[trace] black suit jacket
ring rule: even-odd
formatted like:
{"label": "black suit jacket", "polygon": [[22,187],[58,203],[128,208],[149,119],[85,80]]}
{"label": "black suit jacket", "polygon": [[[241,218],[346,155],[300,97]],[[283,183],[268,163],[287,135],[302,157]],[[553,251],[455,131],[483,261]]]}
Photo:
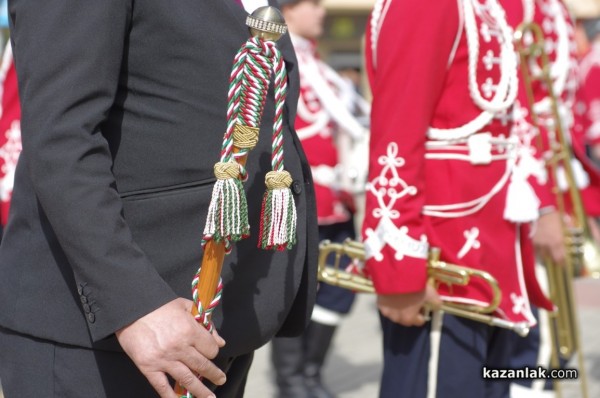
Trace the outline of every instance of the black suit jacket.
{"label": "black suit jacket", "polygon": [[[233,0],[100,0],[10,0],[11,32],[21,97],[23,150],[16,173],[11,215],[0,250],[0,326],[41,338],[82,346],[116,348],[113,332],[178,296],[191,298],[191,280],[202,258],[201,238],[214,179],[213,164],[217,162],[226,126],[227,90],[234,55],[250,35],[244,23],[247,13]],[[261,199],[265,189],[264,176],[270,170],[272,117],[274,107],[272,89],[267,101],[258,146],[250,153],[247,166],[250,175],[246,184],[252,236],[237,244],[225,261],[223,299],[214,316],[216,326],[227,341],[224,354],[235,355],[256,349],[275,334],[299,334],[309,317],[315,296],[317,231],[310,172],[293,126],[298,89],[297,65],[288,35],[279,42],[289,73],[289,92],[285,110],[284,133],[285,166],[294,179],[293,190],[298,212],[298,243],[292,250],[277,252],[256,249]]]}

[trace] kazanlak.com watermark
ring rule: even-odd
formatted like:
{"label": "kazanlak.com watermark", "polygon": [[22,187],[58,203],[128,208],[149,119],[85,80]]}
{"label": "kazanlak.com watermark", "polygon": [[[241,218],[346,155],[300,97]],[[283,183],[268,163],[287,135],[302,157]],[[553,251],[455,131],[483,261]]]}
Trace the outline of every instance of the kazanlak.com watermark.
{"label": "kazanlak.com watermark", "polygon": [[482,369],[482,375],[484,379],[578,379],[578,369],[549,369],[538,366],[539,367],[527,367],[515,369],[505,369],[489,368],[485,366]]}

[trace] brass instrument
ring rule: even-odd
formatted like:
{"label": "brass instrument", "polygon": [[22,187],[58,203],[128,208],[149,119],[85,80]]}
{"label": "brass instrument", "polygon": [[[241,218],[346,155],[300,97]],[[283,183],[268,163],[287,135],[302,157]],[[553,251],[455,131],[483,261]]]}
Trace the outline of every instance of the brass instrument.
{"label": "brass instrument", "polygon": [[[493,300],[485,307],[473,305],[444,302],[440,309],[446,313],[484,323],[493,326],[503,327],[514,331],[521,336],[526,336],[529,331],[529,325],[525,322],[512,322],[495,317],[491,315],[501,302],[501,291],[495,278],[487,272],[459,266],[439,260],[440,252],[438,248],[432,248],[429,253],[428,266],[428,274],[431,283],[434,283],[436,287],[441,284],[467,286],[471,278],[481,278],[488,284],[493,294]],[[365,248],[363,243],[350,240],[340,243],[335,243],[325,240],[320,243],[318,270],[318,278],[321,282],[359,292],[366,293],[375,293],[373,282],[367,277],[340,268],[341,259],[344,255],[356,262],[365,262]],[[328,260],[331,255],[335,255],[333,264],[329,264]]]}
{"label": "brass instrument", "polygon": [[[539,128],[540,124],[538,116],[534,110],[535,99],[533,89],[533,81],[537,80],[545,85],[551,105],[552,124],[548,127],[551,156],[547,162],[555,182],[553,189],[556,195],[558,211],[561,216],[565,238],[566,256],[564,266],[557,264],[549,257],[541,259],[546,268],[551,299],[558,309],[549,315],[552,322],[551,326],[552,346],[552,366],[556,368],[560,367],[560,358],[567,360],[577,351],[583,397],[587,397],[587,385],[573,288],[573,276],[583,276],[600,277],[600,253],[591,235],[587,218],[579,190],[576,184],[571,162],[573,155],[571,146],[565,133],[558,106],[558,100],[554,91],[550,60],[545,50],[545,40],[540,27],[534,23],[524,23],[518,27],[515,33],[515,45],[521,61],[522,76],[526,90],[531,119],[535,127]],[[573,209],[572,219],[573,225],[567,225],[565,204],[563,194],[556,183],[556,178],[562,165],[568,185],[568,191]],[[560,385],[555,381],[555,392],[560,396]]]}

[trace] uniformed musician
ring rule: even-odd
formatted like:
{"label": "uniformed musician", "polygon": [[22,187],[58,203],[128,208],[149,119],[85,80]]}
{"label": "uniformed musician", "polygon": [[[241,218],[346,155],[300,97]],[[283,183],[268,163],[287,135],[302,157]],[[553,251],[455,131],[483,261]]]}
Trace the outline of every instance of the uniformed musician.
{"label": "uniformed musician", "polygon": [[[593,217],[600,214],[600,174],[586,155],[582,134],[577,131],[583,128],[583,116],[577,112],[583,93],[578,83],[578,56],[572,16],[562,0],[523,0],[521,5],[513,3],[513,8],[522,8],[522,20],[510,20],[515,29],[520,22],[533,22],[541,27],[545,44],[544,48],[548,56],[553,83],[552,90],[556,98],[560,122],[567,136],[573,156],[570,160],[575,184],[580,191],[585,211],[590,217],[588,221],[592,232],[597,232],[597,227]],[[540,201],[540,215],[534,226],[532,238],[540,262],[537,267],[538,278],[548,290],[548,281],[543,258],[549,258],[557,265],[564,266],[568,252],[565,243],[563,220],[573,215],[566,179],[555,179],[547,161],[545,167],[546,178],[530,180]],[[550,140],[557,139],[553,133],[556,116],[552,112],[549,88],[542,83],[536,82],[531,85],[534,96],[533,110],[528,104],[526,89],[522,83],[519,99],[522,118],[514,122],[523,124],[522,137],[533,144],[531,148],[533,154],[542,163],[550,157]],[[534,308],[539,324],[525,339],[516,337],[511,367],[517,368],[541,366],[548,369],[552,367],[552,352],[558,348],[553,347],[550,315],[546,310]],[[553,397],[554,381],[540,379],[534,380],[513,380],[511,387],[511,397]],[[562,190],[567,212],[561,213],[557,203],[556,188]],[[537,116],[539,130],[531,127],[532,111]],[[536,71],[531,71],[532,77]]]}
{"label": "uniformed musician", "polygon": [[[356,236],[353,217],[355,210],[353,186],[343,182],[352,182],[354,177],[358,186],[366,176],[366,162],[363,170],[348,168],[342,157],[355,144],[365,143],[369,133],[353,113],[368,113],[368,104],[355,90],[351,82],[343,78],[320,58],[317,52],[317,40],[323,32],[325,9],[319,0],[278,0],[289,30],[298,61],[298,68],[300,75],[300,94],[295,122],[295,127],[310,165],[315,188],[319,229],[319,239],[340,242]],[[320,378],[336,330],[351,309],[355,296],[352,291],[325,284],[320,284],[310,323],[304,334],[293,338],[275,338],[272,343],[272,356],[279,398],[333,398],[332,394]],[[361,165],[364,159],[352,159],[354,165]],[[358,175],[349,176],[352,171]]]}
{"label": "uniformed musician", "polygon": [[370,168],[363,236],[367,251],[367,269],[375,283],[384,336],[384,364],[380,397],[499,397],[508,395],[508,382],[482,379],[482,367],[505,368],[509,364],[511,331],[435,312],[427,324],[422,311],[424,303],[437,303],[440,298],[451,302],[484,305],[490,302],[489,291],[476,280],[466,287],[441,285],[436,292],[427,282],[427,258],[430,247],[440,248],[442,260],[490,272],[498,281],[503,298],[495,315],[503,320],[536,325],[530,303],[550,308],[535,279],[533,251],[526,224],[537,218],[539,202],[528,180],[531,169],[524,166],[530,159],[515,135],[511,120],[518,89],[517,63],[505,12],[497,0],[439,0],[435,4],[405,0],[385,0],[376,2],[367,32],[367,64],[373,95],[371,127]]}

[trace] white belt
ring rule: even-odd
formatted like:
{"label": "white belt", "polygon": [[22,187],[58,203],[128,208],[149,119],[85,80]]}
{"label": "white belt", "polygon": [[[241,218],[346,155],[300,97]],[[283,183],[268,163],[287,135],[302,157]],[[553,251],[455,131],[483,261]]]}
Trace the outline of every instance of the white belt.
{"label": "white belt", "polygon": [[[426,159],[451,159],[467,161],[473,164],[488,164],[493,161],[510,159],[515,156],[513,149],[517,148],[518,142],[518,137],[494,137],[488,132],[473,134],[466,138],[455,140],[431,140],[426,142]],[[497,152],[493,155],[493,149]]]}
{"label": "white belt", "polygon": [[494,161],[502,160],[506,162],[505,172],[487,193],[481,196],[464,202],[441,205],[426,205],[423,209],[423,214],[428,216],[446,218],[454,218],[463,217],[477,212],[482,208],[508,183],[516,161],[519,141],[517,137],[493,137],[488,131],[471,135],[463,139],[453,140],[435,140],[426,142],[426,149],[431,152],[426,153],[426,159],[450,159],[466,161],[472,164],[488,164]]}
{"label": "white belt", "polygon": [[338,173],[337,173],[335,168],[330,166],[324,165],[317,166],[311,166],[311,169],[313,180],[316,184],[333,187],[336,186]]}

